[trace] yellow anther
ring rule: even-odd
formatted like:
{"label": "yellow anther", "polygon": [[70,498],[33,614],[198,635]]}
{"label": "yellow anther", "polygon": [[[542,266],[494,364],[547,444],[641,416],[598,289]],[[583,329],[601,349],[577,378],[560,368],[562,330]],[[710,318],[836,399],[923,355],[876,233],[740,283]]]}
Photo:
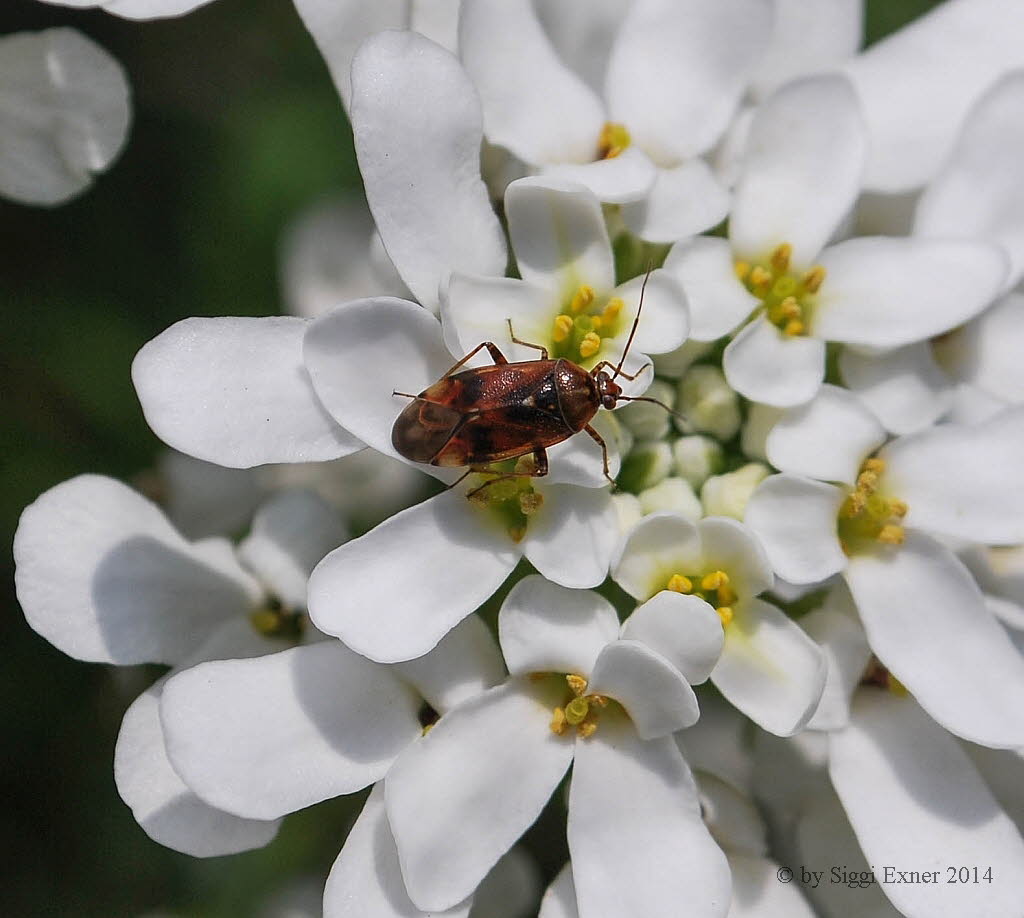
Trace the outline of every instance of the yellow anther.
{"label": "yellow anther", "polygon": [[605,696],[594,694],[589,696],[589,702],[602,708],[606,707],[608,704],[608,700]]}
{"label": "yellow anther", "polygon": [[573,318],[567,314],[562,314],[556,317],[552,334],[553,342],[561,343],[567,340],[573,328]]}
{"label": "yellow anther", "polygon": [[815,265],[803,275],[802,284],[806,292],[813,294],[818,292],[826,276],[826,270],[820,265]]}
{"label": "yellow anther", "polygon": [[577,698],[582,696],[586,690],[588,684],[586,679],[579,675],[573,674],[567,674],[565,678],[570,689]]}
{"label": "yellow anther", "polygon": [[255,630],[261,634],[267,636],[274,634],[278,629],[280,618],[277,613],[269,609],[261,609],[250,614],[250,621]]}
{"label": "yellow anther", "polygon": [[618,317],[624,307],[624,301],[618,297],[614,297],[609,300],[602,311],[603,318],[607,321],[612,321]]}
{"label": "yellow anther", "polygon": [[421,734],[422,736],[426,736],[434,727],[436,725],[436,721],[435,723],[428,724],[422,727]]}
{"label": "yellow anther", "polygon": [[603,126],[598,139],[598,158],[603,159],[613,158],[621,154],[631,144],[631,138],[629,132],[623,123],[606,122]]}
{"label": "yellow anther", "polygon": [[773,269],[778,273],[786,272],[788,269],[792,252],[792,246],[788,243],[782,243],[773,251],[770,257],[770,263]]}
{"label": "yellow anther", "polygon": [[905,501],[898,499],[892,499],[889,503],[890,512],[895,516],[902,519],[908,511],[908,506]]}
{"label": "yellow anther", "polygon": [[877,489],[879,481],[878,474],[870,470],[866,470],[861,472],[858,476],[856,483],[857,489],[868,494],[872,493]]}
{"label": "yellow anther", "polygon": [[677,593],[688,594],[692,592],[693,588],[693,584],[690,579],[680,574],[673,574],[669,579],[666,585],[666,589]]}
{"label": "yellow anther", "polygon": [[543,495],[535,491],[532,490],[520,493],[518,498],[521,511],[524,515],[529,516],[535,513],[542,505],[544,501]]}
{"label": "yellow anther", "polygon": [[718,570],[704,576],[701,581],[700,585],[702,590],[718,590],[721,586],[729,584],[729,577],[724,571]]}
{"label": "yellow anther", "polygon": [[715,609],[724,627],[728,626],[732,621],[734,617],[734,612],[732,608],[728,606],[722,606]]}
{"label": "yellow anther", "polygon": [[551,731],[557,735],[562,735],[565,731],[567,723],[565,711],[560,707],[555,707],[550,725]]}
{"label": "yellow anther", "polygon": [[867,498],[863,492],[852,492],[848,496],[841,509],[841,514],[846,517],[851,518],[858,516],[865,510],[867,503]]}
{"label": "yellow anther", "polygon": [[905,533],[902,526],[893,524],[887,524],[882,527],[877,536],[877,540],[885,544],[894,545],[899,545],[903,543],[905,538]]}
{"label": "yellow anther", "polygon": [[734,271],[737,278],[741,281],[746,281],[751,270],[751,266],[750,263],[743,261],[736,261],[734,264]]}
{"label": "yellow anther", "polygon": [[569,702],[565,708],[564,714],[566,722],[571,725],[576,726],[582,723],[587,717],[590,712],[590,708],[589,701],[583,697],[576,697]]}
{"label": "yellow anther", "polygon": [[586,284],[582,284],[577,289],[573,295],[570,302],[569,308],[572,313],[578,314],[584,311],[593,301],[595,297],[595,293],[592,287]]}
{"label": "yellow anther", "polygon": [[718,590],[718,600],[723,603],[730,603],[735,602],[738,596],[729,583],[727,583],[720,586]]}
{"label": "yellow anther", "polygon": [[599,335],[592,331],[584,336],[579,346],[579,350],[581,357],[585,359],[593,356],[598,353],[601,347],[601,339]]}
{"label": "yellow anther", "polygon": [[886,465],[884,460],[875,457],[867,459],[863,464],[862,469],[864,471],[870,471],[880,475],[885,471]]}
{"label": "yellow anther", "polygon": [[580,737],[585,739],[593,735],[597,729],[597,723],[591,721],[579,724],[577,727],[577,732]]}
{"label": "yellow anther", "polygon": [[778,309],[781,316],[788,319],[798,319],[802,317],[803,311],[795,296],[786,296],[779,305]]}
{"label": "yellow anther", "polygon": [[886,681],[888,690],[893,694],[899,697],[906,697],[910,694],[905,685],[890,672],[888,672]]}
{"label": "yellow anther", "polygon": [[754,288],[766,287],[772,282],[772,276],[770,272],[761,265],[755,265],[750,271],[748,277],[749,284]]}
{"label": "yellow anther", "polygon": [[789,319],[783,328],[783,332],[786,336],[793,337],[799,336],[805,334],[805,324],[798,319]]}
{"label": "yellow anther", "polygon": [[527,530],[525,525],[513,525],[508,528],[509,535],[513,542],[518,543],[524,538]]}

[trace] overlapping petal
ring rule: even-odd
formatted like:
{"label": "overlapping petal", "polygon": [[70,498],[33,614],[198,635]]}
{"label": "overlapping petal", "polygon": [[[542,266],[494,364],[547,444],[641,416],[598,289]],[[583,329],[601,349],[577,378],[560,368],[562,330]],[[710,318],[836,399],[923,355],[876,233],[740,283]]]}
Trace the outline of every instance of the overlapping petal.
{"label": "overlapping petal", "polygon": [[707,602],[695,596],[662,590],[637,608],[623,623],[622,638],[646,644],[672,663],[690,684],[699,684],[706,680],[718,662],[724,642],[724,636],[721,619]]}
{"label": "overlapping petal", "polygon": [[730,385],[739,393],[752,400],[779,407],[788,407],[805,403],[818,392],[825,375],[825,342],[815,337],[785,335],[763,316],[746,325],[727,346],[723,356],[723,368]]}
{"label": "overlapping petal", "polygon": [[[726,188],[704,160],[697,158],[669,168],[658,168],[653,183],[643,199],[623,203],[622,220],[631,231],[643,239],[653,242],[673,242],[707,230],[721,223],[729,212],[730,196]],[[627,155],[628,151],[610,162],[615,162]],[[601,200],[613,200],[606,196]]]}

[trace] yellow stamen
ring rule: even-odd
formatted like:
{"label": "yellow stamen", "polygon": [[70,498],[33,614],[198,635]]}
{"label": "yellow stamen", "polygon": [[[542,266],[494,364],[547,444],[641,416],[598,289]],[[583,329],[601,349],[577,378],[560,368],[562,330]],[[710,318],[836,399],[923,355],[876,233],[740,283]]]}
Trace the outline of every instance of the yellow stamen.
{"label": "yellow stamen", "polygon": [[577,698],[581,697],[586,690],[588,684],[586,679],[579,675],[573,674],[567,674],[565,678],[570,689]]}
{"label": "yellow stamen", "polygon": [[567,340],[573,328],[573,320],[570,315],[562,314],[556,317],[552,334],[553,342],[561,343]]}
{"label": "yellow stamen", "polygon": [[886,465],[884,460],[876,457],[873,457],[868,459],[864,462],[862,467],[864,471],[870,471],[880,475],[885,471]]}
{"label": "yellow stamen", "polygon": [[594,356],[600,350],[601,344],[601,337],[592,331],[586,334],[580,343],[579,350],[581,357],[585,359]]}
{"label": "yellow stamen", "polygon": [[520,493],[518,500],[522,513],[527,516],[533,515],[543,505],[544,499],[543,495],[533,490]]}
{"label": "yellow stamen", "polygon": [[520,525],[518,526],[510,526],[508,530],[509,535],[513,542],[518,543],[525,537],[526,531],[526,525]]}
{"label": "yellow stamen", "polygon": [[557,735],[562,735],[565,731],[567,723],[565,711],[560,707],[556,707],[553,712],[553,716],[550,725],[551,731]]}
{"label": "yellow stamen", "polygon": [[887,689],[893,694],[899,697],[906,697],[910,694],[905,685],[890,672],[887,672]]}
{"label": "yellow stamen", "polygon": [[597,729],[597,723],[592,721],[579,724],[577,727],[577,732],[580,737],[585,739],[593,735]]}
{"label": "yellow stamen", "polygon": [[751,271],[751,267],[750,263],[743,261],[736,261],[734,265],[734,270],[737,278],[741,281],[745,281]]}
{"label": "yellow stamen", "polygon": [[748,281],[751,287],[756,288],[766,287],[771,283],[772,277],[771,273],[761,265],[755,265],[750,271],[748,277]]}
{"label": "yellow stamen", "polygon": [[710,591],[713,590],[718,590],[721,586],[729,584],[729,577],[724,571],[718,570],[704,576],[701,581],[700,585],[702,590]]}
{"label": "yellow stamen", "polygon": [[585,720],[590,712],[590,707],[589,702],[586,698],[580,697],[576,697],[569,702],[565,708],[565,719],[567,723],[573,726],[577,726]]}
{"label": "yellow stamen", "polygon": [[890,510],[893,515],[902,519],[908,511],[908,506],[905,501],[898,499],[893,499],[889,502]]}
{"label": "yellow stamen", "polygon": [[877,536],[877,540],[885,544],[894,545],[899,545],[903,543],[905,538],[905,532],[903,527],[895,524],[887,524],[882,527]]}
{"label": "yellow stamen", "polygon": [[877,473],[871,470],[865,470],[859,474],[856,484],[858,490],[871,494],[877,489],[879,481],[879,477]]}
{"label": "yellow stamen", "polygon": [[783,273],[787,271],[792,253],[792,246],[788,243],[782,243],[773,251],[770,257],[770,263],[773,269],[778,273]]}
{"label": "yellow stamen", "polygon": [[421,731],[421,735],[425,736],[433,729],[437,722],[425,725]]}
{"label": "yellow stamen", "polygon": [[666,589],[677,593],[688,594],[692,592],[693,588],[693,584],[690,579],[680,574],[673,574],[669,579],[666,585]]}
{"label": "yellow stamen", "polygon": [[716,609],[716,611],[719,616],[722,623],[723,627],[727,627],[732,621],[734,617],[734,612],[732,608],[728,606],[721,606]]}
{"label": "yellow stamen", "polygon": [[621,154],[631,143],[631,136],[623,123],[606,122],[601,129],[598,140],[598,159],[611,159]]}
{"label": "yellow stamen", "polygon": [[261,609],[250,614],[250,622],[258,633],[265,635],[271,635],[277,630],[279,622],[279,615],[275,612],[269,609]]}
{"label": "yellow stamen", "polygon": [[602,311],[603,318],[608,322],[615,320],[619,315],[624,307],[624,301],[618,297],[614,297],[609,300]]}
{"label": "yellow stamen", "polygon": [[809,293],[813,294],[818,292],[826,276],[826,270],[820,265],[815,265],[803,275],[802,283],[805,290]]}
{"label": "yellow stamen", "polygon": [[783,333],[787,336],[794,337],[804,334],[805,328],[804,323],[797,319],[789,319],[783,329]]}
{"label": "yellow stamen", "polygon": [[592,287],[586,284],[581,284],[572,296],[569,307],[570,312],[577,314],[582,313],[593,301],[595,297],[595,293]]}

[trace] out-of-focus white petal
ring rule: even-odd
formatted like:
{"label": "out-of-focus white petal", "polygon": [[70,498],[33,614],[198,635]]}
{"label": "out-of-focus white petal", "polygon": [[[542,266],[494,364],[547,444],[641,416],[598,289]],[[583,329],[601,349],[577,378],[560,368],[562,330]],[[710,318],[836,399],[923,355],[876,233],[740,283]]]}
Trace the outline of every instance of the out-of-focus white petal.
{"label": "out-of-focus white petal", "polygon": [[679,671],[662,656],[638,641],[620,640],[606,646],[597,659],[587,690],[592,693],[612,698],[623,706],[641,740],[649,740],[665,736],[692,725],[699,718],[699,709],[693,690]]}
{"label": "out-of-focus white petal", "polygon": [[642,642],[656,651],[672,663],[690,684],[699,684],[706,680],[718,661],[725,640],[720,618],[709,604],[696,596],[680,594],[669,590],[662,590],[637,608],[624,622],[621,634],[624,639]]}
{"label": "out-of-focus white petal", "polygon": [[606,68],[613,43],[629,7],[620,0],[534,0],[534,8],[548,36],[562,60],[597,92],[602,93],[604,89]]}
{"label": "out-of-focus white petal", "polygon": [[[631,347],[646,354],[670,352],[681,346],[688,336],[690,325],[688,303],[684,288],[670,272],[655,270],[647,274],[635,277],[616,288],[612,293],[624,301],[623,318],[635,317],[640,310],[640,319]],[[613,352],[623,350],[632,328],[632,322],[622,321],[623,329],[608,347]],[[642,311],[640,307],[641,294],[643,298]]]}
{"label": "out-of-focus white petal", "polygon": [[461,492],[447,491],[390,518],[358,539],[348,542],[324,558],[311,575],[308,591],[310,616],[320,630],[337,636],[360,654],[382,662],[396,662],[416,658],[430,650],[453,627],[489,597],[513,569],[521,553],[503,530],[487,525],[486,511],[473,506]]}
{"label": "out-of-focus white petal", "polygon": [[460,56],[482,100],[485,132],[489,141],[505,147],[527,163],[588,162],[596,156],[605,113],[601,101],[585,83],[561,62],[539,22],[529,0],[464,0],[459,25]]}
{"label": "out-of-focus white petal", "polygon": [[[1008,918],[1019,914],[1024,866],[1024,841],[991,794],[961,748],[910,699],[867,688],[855,696],[849,727],[829,735],[829,774],[868,861],[884,872],[886,865],[913,864],[916,871],[938,871],[937,883],[899,883],[897,874],[881,887],[902,914],[947,918],[968,914]],[[948,866],[973,865],[982,857],[982,871],[991,868],[992,883],[948,883]]]}
{"label": "out-of-focus white petal", "polygon": [[523,579],[511,590],[502,605],[498,619],[499,639],[507,667],[512,675],[526,675],[534,672],[576,674],[588,677],[602,649],[618,637],[619,623],[614,607],[600,595],[589,590],[571,590],[534,575]]}
{"label": "out-of-focus white petal", "polygon": [[752,79],[752,94],[762,99],[787,81],[802,75],[830,70],[855,53],[860,46],[863,26],[863,4],[858,0],[818,0],[812,4],[800,0],[774,0],[774,21],[767,51],[761,58]]}
{"label": "out-of-focus white petal", "polygon": [[925,185],[945,161],[975,100],[1002,74],[1024,64],[1024,50],[1017,38],[1024,25],[1024,8],[1010,0],[956,0],[941,4],[929,13],[881,41],[853,59],[844,68],[858,91],[871,137],[866,185],[873,190],[893,193]]}
{"label": "out-of-focus white petal", "polygon": [[330,551],[348,538],[348,531],[336,510],[312,492],[301,490],[280,492],[262,505],[254,517],[249,535],[239,546],[239,555],[287,606],[303,608],[306,604],[306,587],[309,576],[316,564]]}
{"label": "out-of-focus white petal", "polygon": [[615,157],[584,163],[562,163],[543,166],[540,173],[549,178],[576,183],[587,187],[601,202],[627,204],[643,198],[650,192],[657,179],[659,171],[647,155],[638,148],[631,146]]}
{"label": "out-of-focus white petal", "polygon": [[183,15],[211,1],[209,0],[42,0],[46,2],[76,8],[101,8],[105,11],[128,19],[145,20]]}
{"label": "out-of-focus white petal", "polygon": [[622,209],[622,220],[635,235],[652,242],[672,242],[683,239],[718,225],[728,214],[730,203],[729,193],[703,159],[695,158],[672,167],[658,169],[653,185],[644,199],[625,204]]}
{"label": "out-of-focus white petal", "polygon": [[901,546],[873,554],[851,556],[845,575],[874,653],[931,715],[949,730],[974,742],[1001,748],[1024,747],[1024,661],[994,616],[986,608],[980,590],[963,564],[945,546],[921,533],[909,529]]}
{"label": "out-of-focus white petal", "polygon": [[701,717],[694,726],[676,734],[675,738],[686,760],[694,770],[711,774],[728,783],[740,793],[748,796],[750,792],[753,761],[750,751],[749,721],[719,694],[702,692],[700,697]]}
{"label": "out-of-focus white petal", "polygon": [[691,317],[691,336],[698,341],[712,341],[734,329],[760,302],[738,281],[733,266],[733,255],[729,243],[725,240],[709,237],[699,237],[674,246],[665,261],[664,270],[676,277],[686,291]]}
{"label": "out-of-focus white petal", "polygon": [[530,177],[513,182],[506,191],[505,202],[510,238],[521,276],[527,281],[562,295],[570,294],[581,284],[588,284],[598,293],[610,291],[614,285],[615,273],[613,254],[600,204],[592,192],[580,185],[553,177]]}
{"label": "out-of-focus white petal", "polygon": [[827,273],[810,323],[814,334],[831,341],[882,348],[898,347],[942,333],[980,313],[998,295],[1006,276],[1007,260],[999,246],[971,241],[912,238],[862,237],[843,242],[826,250],[819,261]]}
{"label": "out-of-focus white petal", "polygon": [[788,410],[773,427],[766,440],[766,449],[769,462],[782,471],[826,481],[854,483],[862,463],[886,438],[885,431],[871,412],[848,390],[832,385],[823,385],[815,398],[805,405]]}
{"label": "out-of-focus white petal", "polygon": [[773,567],[779,576],[793,583],[812,583],[824,580],[843,569],[847,561],[836,534],[836,521],[845,493],[835,486],[788,474],[780,474],[765,479],[753,494],[746,508],[745,523],[761,541]]}
{"label": "out-of-focus white petal", "polygon": [[174,769],[195,793],[210,804],[250,818],[271,819],[337,795],[354,792],[383,777],[396,756],[422,732],[418,717],[419,699],[389,668],[369,662],[336,641],[325,641],[253,659],[216,661],[201,664],[171,678],[164,687],[161,710],[169,757]]}
{"label": "out-of-focus white petal", "polygon": [[460,0],[412,0],[409,15],[410,28],[418,32],[453,53],[457,53],[458,43],[458,25],[460,13]]}
{"label": "out-of-focus white petal", "polygon": [[614,44],[608,66],[605,91],[612,120],[626,124],[633,141],[663,166],[671,166],[710,149],[725,129],[741,97],[770,25],[771,15],[768,3],[745,0],[637,0],[624,20]]}
{"label": "out-of-focus white petal", "polygon": [[36,33],[14,33],[0,39],[0,194],[26,204],[56,205],[65,202],[89,186],[95,173],[105,170],[119,154],[126,138],[131,117],[130,90],[120,64],[98,45],[72,28],[56,28]]}
{"label": "out-of-focus white petal", "polygon": [[1024,489],[1021,478],[1024,461],[1024,406],[1001,411],[985,423],[965,425],[955,424],[942,425],[893,441],[878,453],[886,463],[885,487],[910,506],[905,521],[906,525],[947,535],[992,544],[1016,544],[1024,541]]}
{"label": "out-of-focus white petal", "polygon": [[[800,625],[823,651],[828,666],[825,686],[820,703],[807,726],[811,729],[828,731],[844,727],[848,723],[850,699],[865,670],[871,655],[871,650],[863,629],[855,618],[856,612],[851,614],[830,605],[825,605],[800,618]],[[841,585],[832,591],[845,594],[844,604],[852,606],[847,590]]]}
{"label": "out-of-focus white petal", "polygon": [[425,911],[445,909],[469,896],[488,871],[534,821],[573,760],[574,742],[570,737],[557,736],[549,729],[551,711],[525,680],[512,680],[447,712],[425,737],[410,746],[393,765],[386,780],[387,809],[410,898]]}
{"label": "out-of-focus white petal", "polygon": [[404,282],[423,305],[436,310],[440,290],[451,271],[503,275],[507,256],[504,237],[480,174],[481,117],[479,97],[455,56],[414,32],[384,32],[371,37],[361,46],[352,63],[353,96],[350,115],[358,160],[369,204],[386,249]]}
{"label": "out-of-focus white petal", "polygon": [[751,124],[745,159],[735,191],[729,231],[734,250],[745,259],[763,259],[777,246],[786,242],[792,246],[792,264],[796,270],[808,269],[853,205],[859,191],[866,153],[866,139],[862,118],[855,93],[847,80],[836,74],[799,78],[780,89],[756,110]]}
{"label": "out-of-focus white petal", "polygon": [[723,357],[723,368],[730,385],[739,393],[752,400],[778,407],[787,407],[808,402],[818,391],[825,376],[825,342],[817,337],[784,335],[778,328],[762,316],[745,326],[726,348]]}
{"label": "out-of-focus white petal", "polygon": [[226,618],[247,615],[260,595],[260,587],[231,559],[211,558],[201,547],[187,544],[154,504],[120,482],[97,475],[82,475],[49,489],[23,512],[14,540],[15,578],[18,598],[30,626],[59,649],[79,659],[125,664],[148,662],[175,663],[192,651]]}
{"label": "out-of-focus white petal", "polygon": [[528,918],[536,913],[542,890],[538,867],[536,862],[523,846],[516,846],[509,850],[490,871],[474,893],[470,918]]}
{"label": "out-of-focus white petal", "polygon": [[780,867],[774,861],[754,855],[729,852],[727,856],[732,878],[733,895],[728,918],[815,918],[815,913],[800,891],[800,884],[780,882]]}
{"label": "out-of-focus white petal", "polygon": [[748,854],[763,855],[767,850],[766,826],[752,799],[740,792],[730,783],[713,774],[703,773],[695,768],[695,777],[698,783],[703,818],[713,837],[725,851],[740,851]]}
{"label": "out-of-focus white petal", "polygon": [[845,384],[865,403],[888,430],[895,434],[909,433],[931,426],[948,410],[952,399],[950,378],[937,366],[929,342],[918,342],[898,349],[879,353],[861,352],[845,347],[839,355],[839,367]]}
{"label": "out-of-focus white petal", "polygon": [[576,902],[576,895],[572,872],[571,863],[566,863],[546,891],[542,900],[538,918],[579,918]]}
{"label": "out-of-focus white petal", "polygon": [[729,871],[724,857],[701,819],[696,783],[671,736],[643,742],[626,720],[603,716],[596,734],[578,742],[569,799],[568,837],[580,914],[592,918],[621,918],[626,915],[650,918],[678,918],[681,912],[699,918],[720,918],[727,914],[730,895]]}
{"label": "out-of-focus white petal", "polygon": [[114,754],[114,775],[119,793],[145,832],[158,843],[177,851],[199,857],[219,856],[262,847],[274,838],[280,820],[263,821],[238,817],[203,803],[181,780],[168,762],[159,714],[159,703],[162,685],[159,683],[138,697],[125,713]]}
{"label": "out-of-focus white petal", "polygon": [[177,323],[147,343],[136,356],[132,366],[132,379],[149,425],[166,443],[194,457],[230,467],[245,468],[272,462],[307,462],[338,458],[361,449],[363,444],[335,423],[316,396],[302,361],[302,341],[309,323],[297,317],[224,317],[220,318],[188,318]]}
{"label": "out-of-focus white petal", "polygon": [[760,599],[748,599],[734,605],[734,619],[725,629],[725,640],[721,657],[711,675],[711,680],[727,699],[763,728],[777,735],[791,735],[804,727],[815,711],[823,691],[827,669],[822,651],[799,626],[775,606]]}
{"label": "out-of-focus white petal", "polygon": [[157,458],[156,469],[164,492],[162,503],[167,516],[186,537],[195,539],[243,530],[250,520],[263,495],[259,472],[252,469],[232,469],[199,460],[173,450],[166,450]]}
{"label": "out-of-focus white petal", "polygon": [[702,561],[700,537],[694,524],[680,515],[671,513],[650,514],[631,529],[620,546],[612,563],[612,577],[624,590],[638,600],[646,600],[665,588],[672,574],[699,570]]}

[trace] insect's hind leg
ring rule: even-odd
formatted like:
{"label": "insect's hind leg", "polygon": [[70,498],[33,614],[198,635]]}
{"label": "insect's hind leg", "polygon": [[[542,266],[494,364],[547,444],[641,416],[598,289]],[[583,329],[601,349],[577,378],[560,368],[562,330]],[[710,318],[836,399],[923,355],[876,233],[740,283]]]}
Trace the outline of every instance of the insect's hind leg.
{"label": "insect's hind leg", "polygon": [[494,343],[490,341],[484,341],[479,344],[457,362],[447,371],[442,376],[442,378],[449,376],[466,363],[482,349],[487,349],[495,365],[505,365],[509,363],[508,360]]}
{"label": "insect's hind leg", "polygon": [[548,349],[544,346],[524,341],[516,337],[513,331],[512,323],[510,318],[506,318],[510,339],[515,343],[541,351],[541,359],[546,361],[549,357]]}
{"label": "insect's hind leg", "polygon": [[604,476],[609,482],[612,485],[613,489],[617,488],[617,484],[610,474],[607,445],[603,438],[592,426],[588,424],[582,429],[602,448],[603,472]]}
{"label": "insect's hind leg", "polygon": [[496,477],[470,490],[466,495],[467,499],[473,499],[498,482],[521,477],[537,478],[546,476],[549,471],[549,464],[546,449],[541,446],[532,451],[533,468],[507,472],[502,472],[492,469],[470,469],[454,483],[459,483],[468,475],[473,472],[481,474],[492,474]]}

